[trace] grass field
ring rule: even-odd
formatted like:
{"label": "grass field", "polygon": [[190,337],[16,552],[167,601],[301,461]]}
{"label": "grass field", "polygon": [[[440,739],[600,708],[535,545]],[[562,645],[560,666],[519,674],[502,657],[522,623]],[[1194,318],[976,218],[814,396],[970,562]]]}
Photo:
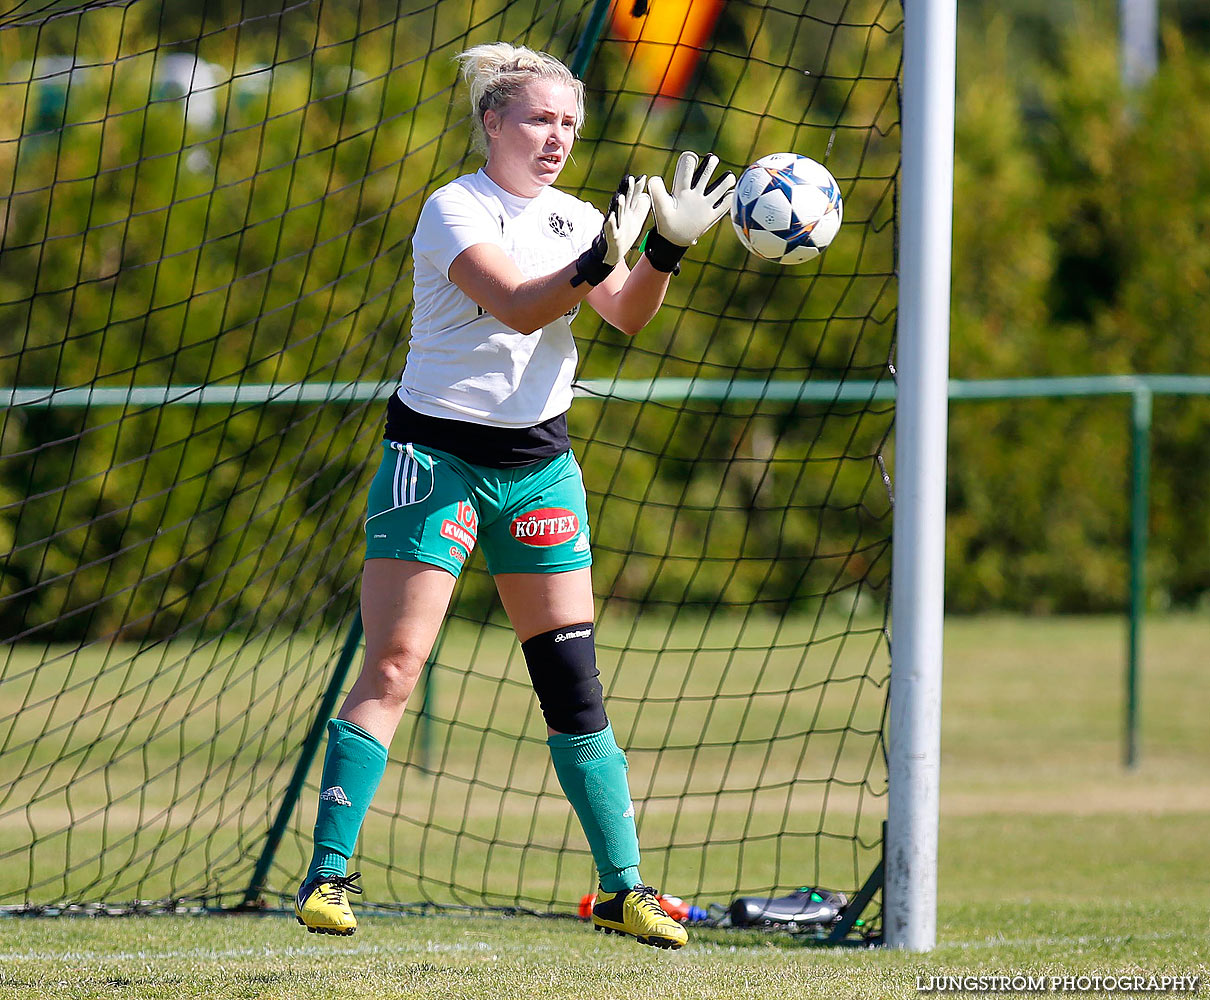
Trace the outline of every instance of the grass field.
{"label": "grass field", "polygon": [[[246,887],[329,672],[331,643],[271,633],[243,644],[238,636],[182,638],[146,649],[133,644],[14,649],[0,684],[0,750],[0,768],[21,776],[0,795],[0,904],[175,899],[229,907]],[[621,617],[617,612],[602,624],[599,652],[613,726],[628,753],[647,878],[698,899],[812,883],[854,892],[876,863],[886,781],[879,740],[889,656],[878,619],[847,629],[844,619],[747,615]],[[354,866],[366,873],[364,903],[485,903],[570,913],[593,882],[587,846],[551,771],[545,728],[512,630],[455,621],[445,633],[433,667],[393,743],[390,763],[360,837]],[[311,790],[295,810],[266,889],[287,902],[308,859],[321,757],[311,766]],[[429,701],[427,739],[416,708]]]}
{"label": "grass field", "polygon": [[1210,990],[1210,853],[1210,686],[1205,682],[1210,620],[1175,616],[1146,622],[1142,686],[1141,760],[1131,773],[1121,767],[1124,626],[1119,619],[957,619],[947,623],[938,948],[927,956],[867,950],[818,951],[784,938],[724,931],[698,931],[684,951],[672,955],[592,933],[576,920],[517,917],[368,917],[352,940],[316,939],[283,916],[14,919],[0,920],[0,996],[24,997],[589,997],[636,998],[909,997],[936,974],[1201,974],[1201,991]]}

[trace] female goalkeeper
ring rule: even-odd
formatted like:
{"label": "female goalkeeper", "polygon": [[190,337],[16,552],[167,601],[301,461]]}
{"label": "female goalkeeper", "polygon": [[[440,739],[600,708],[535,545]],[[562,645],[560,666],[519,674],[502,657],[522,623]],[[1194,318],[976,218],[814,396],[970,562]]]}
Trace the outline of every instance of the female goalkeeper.
{"label": "female goalkeeper", "polygon": [[[499,42],[470,48],[458,57],[470,91],[476,140],[487,165],[435,191],[423,207],[413,241],[415,303],[409,353],[400,386],[388,402],[382,463],[370,488],[361,606],[366,642],[365,664],[335,720],[330,721],[311,865],[296,898],[296,916],[311,931],[351,935],[357,926],[346,895],[362,891],[345,869],[385,765],[389,745],[445,616],[457,576],[478,543],[519,640],[546,723],[555,772],[586,833],[601,881],[593,924],[655,946],[680,948],[688,938],[682,926],[665,915],[639,875],[639,851],[624,758],[606,718],[595,660],[590,540],[581,472],[570,450],[566,419],[577,355],[570,325],[584,301],[616,328],[633,336],[656,314],[683,253],[727,212],[735,179],[730,173],[711,183],[718,158],[680,154],[671,191],[658,179],[624,177],[604,217],[593,206],[554,188],[584,118],[583,86],[560,61],[545,54]],[[633,271],[624,262],[653,208],[655,222]]]}

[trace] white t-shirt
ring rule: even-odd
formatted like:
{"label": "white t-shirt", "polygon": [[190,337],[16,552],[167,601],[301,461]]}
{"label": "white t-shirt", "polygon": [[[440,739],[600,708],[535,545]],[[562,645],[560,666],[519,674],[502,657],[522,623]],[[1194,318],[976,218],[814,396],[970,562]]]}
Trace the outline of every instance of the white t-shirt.
{"label": "white t-shirt", "polygon": [[570,326],[579,306],[532,334],[519,334],[482,309],[447,277],[453,259],[472,245],[486,243],[501,246],[527,279],[553,273],[579,256],[601,231],[604,216],[590,204],[549,186],[530,200],[506,192],[481,171],[461,177],[433,193],[423,206],[413,241],[415,299],[409,351],[398,394],[404,404],[424,415],[511,428],[530,427],[557,416],[570,408],[577,353]]}

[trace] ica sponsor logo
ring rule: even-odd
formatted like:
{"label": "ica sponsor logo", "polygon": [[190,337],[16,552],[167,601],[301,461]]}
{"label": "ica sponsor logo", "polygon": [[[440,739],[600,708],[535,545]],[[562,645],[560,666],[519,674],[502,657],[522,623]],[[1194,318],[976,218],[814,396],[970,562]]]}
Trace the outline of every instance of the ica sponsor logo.
{"label": "ica sponsor logo", "polygon": [[[458,504],[457,521],[447,519],[442,522],[439,533],[444,537],[459,544],[468,552],[474,548],[477,535],[478,518],[477,513],[472,505],[464,501]],[[453,547],[450,554],[454,554]]]}
{"label": "ica sponsor logo", "polygon": [[562,508],[541,508],[521,515],[511,522],[510,530],[513,537],[522,543],[533,546],[553,546],[569,540],[578,533],[580,526],[577,515],[569,510]]}

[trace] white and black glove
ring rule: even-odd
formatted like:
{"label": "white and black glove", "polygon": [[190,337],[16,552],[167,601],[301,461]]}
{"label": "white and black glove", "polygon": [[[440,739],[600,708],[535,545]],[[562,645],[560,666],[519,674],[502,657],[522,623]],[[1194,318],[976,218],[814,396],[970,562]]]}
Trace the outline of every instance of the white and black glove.
{"label": "white and black glove", "polygon": [[720,160],[712,152],[702,161],[692,150],[680,153],[675,169],[671,193],[667,190],[661,177],[653,177],[648,185],[656,223],[645,239],[644,254],[653,267],[663,272],[675,272],[688,247],[692,245],[729,211],[737,178],[729,171],[711,184],[711,178]]}
{"label": "white and black glove", "polygon": [[570,280],[573,287],[585,282],[595,286],[605,280],[639,238],[651,207],[651,198],[646,192],[647,176],[636,178],[628,174],[622,180],[609,205],[602,230],[593,243],[576,261],[576,275]]}

